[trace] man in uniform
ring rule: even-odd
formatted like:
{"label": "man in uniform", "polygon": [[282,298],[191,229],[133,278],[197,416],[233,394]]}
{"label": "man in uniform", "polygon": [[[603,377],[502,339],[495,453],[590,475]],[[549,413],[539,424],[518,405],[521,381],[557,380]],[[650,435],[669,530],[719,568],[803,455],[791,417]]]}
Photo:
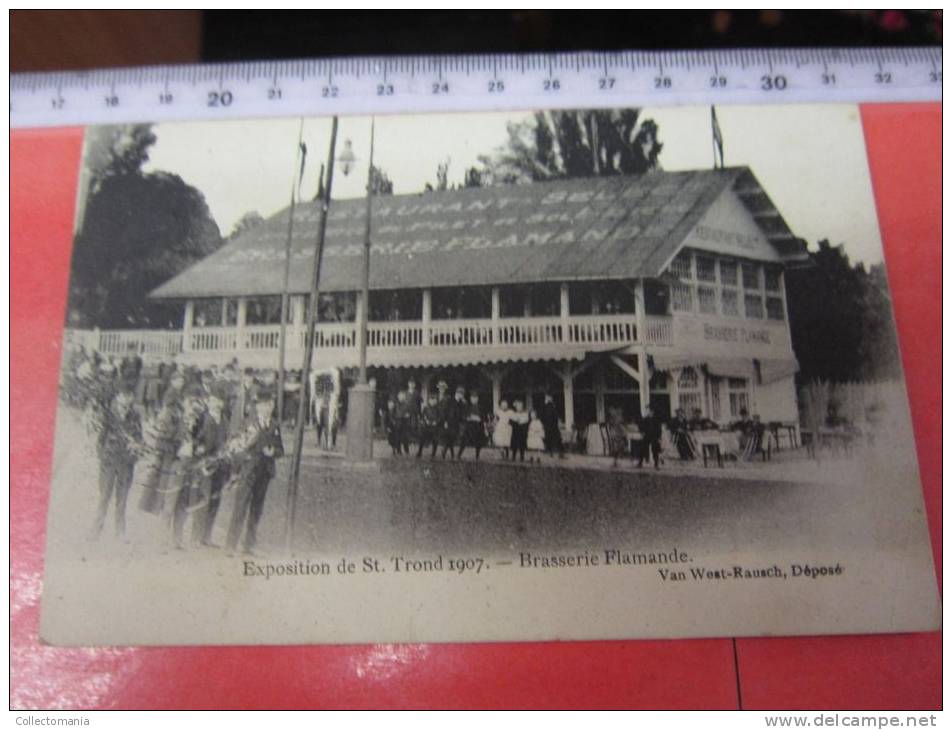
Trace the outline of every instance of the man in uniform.
{"label": "man in uniform", "polygon": [[463,434],[457,457],[460,460],[463,452],[467,446],[472,446],[475,451],[475,457],[478,461],[484,443],[485,429],[482,419],[482,415],[479,405],[479,398],[477,392],[471,392],[470,397],[470,402],[463,405],[461,410]]}
{"label": "man in uniform", "polygon": [[231,405],[231,419],[230,428],[232,432],[237,433],[254,412],[256,393],[257,388],[253,369],[249,367],[244,370],[241,381],[234,394],[234,399]]}
{"label": "man in uniform", "polygon": [[138,507],[149,514],[162,515],[165,503],[165,496],[170,490],[170,485],[173,481],[174,468],[180,443],[180,432],[183,413],[182,396],[185,380],[182,372],[176,369],[172,372],[168,386],[164,389],[162,406],[153,423],[154,438],[142,481],[143,491]]}
{"label": "man in uniform", "polygon": [[411,423],[413,420],[407,392],[403,390],[399,390],[397,397],[397,401],[395,411],[395,422],[396,446],[398,453],[409,455],[409,443],[411,427]]}
{"label": "man in uniform", "polygon": [[445,459],[448,450],[451,458],[455,456],[454,450],[459,437],[459,433],[463,415],[463,410],[465,403],[465,390],[464,386],[457,386],[454,399],[445,399],[441,415],[443,444],[442,458]]}
{"label": "man in uniform", "polygon": [[172,516],[172,527],[174,543],[177,549],[184,549],[184,526],[187,519],[201,503],[202,474],[201,469],[204,461],[205,447],[200,437],[206,416],[204,399],[206,393],[196,381],[187,386],[184,395],[177,456],[173,469],[174,474],[173,482],[177,491]]}
{"label": "man in uniform", "polygon": [[439,403],[437,395],[431,393],[427,405],[423,407],[420,423],[418,451],[416,455],[419,459],[426,445],[432,445],[431,459],[435,457],[439,440],[440,432],[440,412]]}
{"label": "man in uniform", "polygon": [[253,414],[238,437],[239,441],[237,447],[242,450],[238,489],[227,539],[227,548],[234,552],[244,532],[243,551],[248,554],[253,554],[257,539],[257,530],[262,514],[268,487],[276,472],[275,459],[284,455],[280,426],[273,417],[274,395],[271,390],[259,390]]}
{"label": "man in uniform", "polygon": [[546,453],[553,456],[557,453],[560,458],[565,458],[564,450],[559,423],[558,411],[555,405],[553,397],[550,393],[546,393],[544,397],[544,404],[542,409],[541,418],[544,431],[544,440]]}
{"label": "man in uniform", "polygon": [[97,441],[97,454],[99,461],[99,485],[100,495],[93,533],[94,538],[100,535],[104,525],[110,501],[115,495],[115,528],[117,537],[124,535],[126,503],[132,482],[134,469],[142,437],[141,419],[133,406],[134,392],[131,385],[123,383],[102,416],[101,427]]}
{"label": "man in uniform", "polygon": [[222,490],[230,474],[230,464],[227,457],[228,427],[224,411],[230,392],[229,384],[223,381],[214,381],[212,385],[206,401],[207,409],[198,438],[204,457],[199,478],[200,482],[201,501],[198,506],[202,510],[193,524],[193,540],[209,547],[216,547],[211,540],[214,523],[220,504]]}
{"label": "man in uniform", "polygon": [[407,404],[410,417],[408,425],[408,440],[415,442],[419,440],[420,421],[423,404],[423,400],[421,394],[417,389],[415,379],[409,378],[407,385]]}

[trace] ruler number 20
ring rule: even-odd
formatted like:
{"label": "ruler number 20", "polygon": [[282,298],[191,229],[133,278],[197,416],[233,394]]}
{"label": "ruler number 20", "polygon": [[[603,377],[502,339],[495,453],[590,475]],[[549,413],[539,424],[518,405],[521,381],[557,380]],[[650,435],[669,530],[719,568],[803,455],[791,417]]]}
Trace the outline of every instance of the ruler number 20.
{"label": "ruler number 20", "polygon": [[207,104],[210,107],[226,107],[231,105],[233,101],[233,96],[231,92],[227,90],[223,91],[208,91]]}

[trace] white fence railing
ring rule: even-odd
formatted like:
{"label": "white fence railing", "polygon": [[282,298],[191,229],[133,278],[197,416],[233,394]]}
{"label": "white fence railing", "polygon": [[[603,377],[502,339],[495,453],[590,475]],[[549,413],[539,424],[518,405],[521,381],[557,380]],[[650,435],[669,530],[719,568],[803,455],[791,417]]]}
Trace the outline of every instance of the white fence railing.
{"label": "white fence railing", "polygon": [[[567,317],[534,317],[467,320],[463,319],[393,322],[369,322],[368,327],[368,347],[377,350],[431,347],[436,348],[539,347],[557,345],[579,346],[644,344],[671,345],[674,331],[669,317],[648,317],[641,338],[633,315],[589,315]],[[124,356],[137,353],[141,356],[171,358],[183,352],[206,354],[248,352],[268,353],[278,350],[280,341],[280,325],[271,325],[191,328],[188,332],[160,330],[66,330],[66,346],[81,346],[110,355]],[[319,324],[315,329],[315,350],[320,351],[336,351],[356,349],[359,341],[356,322]],[[290,324],[286,331],[287,351],[303,351],[306,344],[305,327]]]}
{"label": "white fence railing", "polygon": [[143,357],[160,358],[172,358],[183,351],[183,335],[182,331],[157,330],[84,330],[66,329],[64,339],[67,347],[83,347],[90,351],[94,350],[105,354],[121,356],[138,355]]}

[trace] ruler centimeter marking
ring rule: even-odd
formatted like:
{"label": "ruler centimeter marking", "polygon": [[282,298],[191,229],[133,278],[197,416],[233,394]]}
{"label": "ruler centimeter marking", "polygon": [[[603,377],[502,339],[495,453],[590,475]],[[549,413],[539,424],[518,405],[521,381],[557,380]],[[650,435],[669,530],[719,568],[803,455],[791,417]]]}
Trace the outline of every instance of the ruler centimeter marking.
{"label": "ruler centimeter marking", "polygon": [[941,47],[872,49],[757,49],[660,52],[604,52],[366,57],[144,67],[71,72],[11,74],[10,115],[12,128],[157,121],[400,113],[707,104],[832,103],[942,101]]}

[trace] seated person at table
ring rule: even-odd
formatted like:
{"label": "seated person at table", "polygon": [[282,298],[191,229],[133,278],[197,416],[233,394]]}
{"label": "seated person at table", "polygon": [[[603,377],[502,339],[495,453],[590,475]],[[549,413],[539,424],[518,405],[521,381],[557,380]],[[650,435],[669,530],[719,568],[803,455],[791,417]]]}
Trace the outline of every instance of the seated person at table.
{"label": "seated person at table", "polygon": [[764,442],[764,437],[766,430],[766,426],[761,422],[759,414],[754,414],[751,421],[747,437],[747,441],[745,445],[745,451],[750,454],[755,454],[761,450],[761,446]]}
{"label": "seated person at table", "polygon": [[753,422],[750,420],[748,411],[744,408],[739,411],[740,418],[736,421],[729,423],[728,430],[738,433],[738,441],[740,453],[745,453],[749,440],[749,436]]}
{"label": "seated person at table", "polygon": [[696,451],[694,442],[689,432],[689,423],[682,408],[678,408],[674,416],[669,423],[669,428],[672,435],[672,439],[680,457],[683,460],[693,460],[696,455]]}
{"label": "seated person at table", "polygon": [[689,431],[717,430],[718,426],[715,422],[710,419],[703,416],[701,408],[694,408],[692,412],[692,416],[688,424]]}

